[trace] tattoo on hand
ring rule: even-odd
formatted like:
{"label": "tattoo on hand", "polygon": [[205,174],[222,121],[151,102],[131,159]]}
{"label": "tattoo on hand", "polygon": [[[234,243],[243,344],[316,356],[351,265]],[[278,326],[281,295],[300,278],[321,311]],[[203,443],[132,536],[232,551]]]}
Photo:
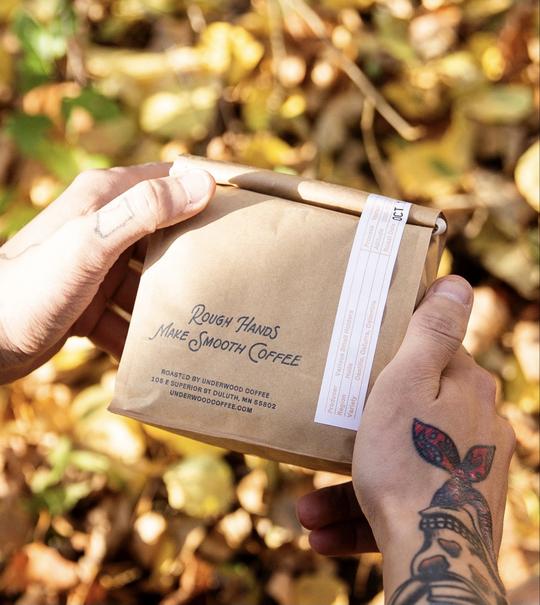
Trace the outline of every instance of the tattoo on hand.
{"label": "tattoo on hand", "polygon": [[419,603],[443,603],[447,605],[501,605],[506,604],[504,587],[498,575],[496,557],[493,544],[491,513],[486,498],[472,485],[485,479],[489,475],[495,452],[495,446],[478,445],[471,447],[462,461],[455,443],[449,436],[439,429],[414,418],[412,429],[412,438],[417,452],[425,461],[448,472],[451,476],[435,493],[428,508],[419,512],[421,517],[420,528],[424,534],[424,543],[411,562],[411,577],[399,586],[389,601],[389,605],[411,605]]}
{"label": "tattoo on hand", "polygon": [[96,220],[95,231],[100,237],[104,239],[122,227],[134,218],[134,214],[128,200],[121,197],[105,206],[96,212]]}
{"label": "tattoo on hand", "polygon": [[0,260],[10,261],[18,258],[25,254],[27,251],[38,246],[40,244],[31,244],[19,252],[15,254],[11,255],[5,254],[7,253],[0,252]]}

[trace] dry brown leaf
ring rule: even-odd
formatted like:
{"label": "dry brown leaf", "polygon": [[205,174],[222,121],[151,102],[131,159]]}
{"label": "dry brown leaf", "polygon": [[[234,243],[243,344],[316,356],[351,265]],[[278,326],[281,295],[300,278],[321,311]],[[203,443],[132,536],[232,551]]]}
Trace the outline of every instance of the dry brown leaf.
{"label": "dry brown leaf", "polygon": [[45,84],[29,91],[23,98],[22,103],[24,111],[30,115],[36,115],[40,114],[48,116],[53,123],[59,128],[63,127],[64,123],[64,118],[62,112],[62,101],[66,98],[76,98],[81,93],[81,89],[80,85],[74,82],[63,82],[61,83]]}
{"label": "dry brown leaf", "polygon": [[0,579],[0,589],[10,593],[24,592],[29,585],[35,583],[53,591],[67,591],[76,585],[79,580],[78,568],[77,564],[62,557],[56,550],[41,543],[33,543],[26,546],[12,557],[2,575]]}
{"label": "dry brown leaf", "polygon": [[26,508],[22,500],[16,496],[2,496],[0,500],[0,564],[4,561],[15,551],[21,548],[30,537],[33,526],[33,520],[32,516]]}
{"label": "dry brown leaf", "polygon": [[303,575],[294,582],[293,591],[293,603],[296,605],[348,605],[349,601],[347,585],[341,580],[334,576],[320,571],[319,573]]}
{"label": "dry brown leaf", "polygon": [[527,380],[534,383],[538,383],[540,379],[540,369],[539,367],[540,353],[539,330],[537,321],[521,321],[516,324],[513,334],[513,348],[522,370]]}
{"label": "dry brown leaf", "polygon": [[238,484],[237,489],[237,494],[239,502],[245,510],[251,513],[262,515],[266,513],[268,504],[266,497],[266,491],[268,484],[268,474],[262,469],[255,469],[242,478]]}
{"label": "dry brown leaf", "polygon": [[474,289],[474,302],[464,342],[465,348],[473,355],[478,355],[488,350],[502,333],[506,327],[510,316],[508,305],[503,295],[495,289],[489,286],[482,286]]}

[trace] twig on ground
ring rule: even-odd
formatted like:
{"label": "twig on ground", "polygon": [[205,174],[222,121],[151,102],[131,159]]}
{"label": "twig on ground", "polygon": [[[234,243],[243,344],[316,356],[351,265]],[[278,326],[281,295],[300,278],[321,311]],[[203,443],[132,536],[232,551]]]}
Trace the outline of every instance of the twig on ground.
{"label": "twig on ground", "polygon": [[383,194],[394,198],[398,198],[400,194],[394,175],[391,169],[384,160],[381,155],[377,145],[373,130],[373,125],[375,113],[375,108],[373,103],[370,98],[365,98],[364,100],[361,118],[361,127],[364,145],[367,157],[375,178]]}
{"label": "twig on ground", "polygon": [[424,133],[424,128],[411,126],[386,100],[377,90],[357,64],[336,48],[328,38],[324,23],[317,13],[303,0],[280,0],[284,5],[288,5],[293,10],[303,19],[317,37],[324,43],[328,50],[329,56],[336,64],[351,80],[357,86],[364,96],[372,102],[375,108],[386,120],[404,139],[411,141],[419,139]]}

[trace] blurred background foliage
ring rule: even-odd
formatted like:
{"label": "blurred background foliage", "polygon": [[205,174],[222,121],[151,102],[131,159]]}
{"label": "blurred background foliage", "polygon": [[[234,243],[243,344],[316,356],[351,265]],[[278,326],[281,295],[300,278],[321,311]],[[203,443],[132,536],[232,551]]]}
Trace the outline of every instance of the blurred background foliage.
{"label": "blurred background foliage", "polygon": [[[173,159],[178,153],[189,152],[317,177],[442,208],[450,220],[450,237],[440,273],[458,272],[474,283],[476,298],[466,345],[480,363],[498,376],[498,410],[509,418],[517,433],[500,567],[513,604],[537,604],[539,508],[538,499],[538,233],[535,226],[539,202],[539,15],[537,2],[525,0],[204,0],[0,0],[0,244],[52,201],[78,172],[88,168]],[[83,339],[72,339],[55,358],[30,376],[0,390],[0,603],[7,604],[315,605],[382,604],[380,557],[375,555],[333,560],[314,555],[294,515],[295,498],[308,490],[344,480],[333,474],[309,471],[212,448],[110,414],[105,410],[114,386],[115,364]]]}

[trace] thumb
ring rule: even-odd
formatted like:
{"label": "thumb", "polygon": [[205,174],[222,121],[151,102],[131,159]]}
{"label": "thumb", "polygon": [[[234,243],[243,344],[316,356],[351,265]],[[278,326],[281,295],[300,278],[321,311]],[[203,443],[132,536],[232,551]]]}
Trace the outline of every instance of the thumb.
{"label": "thumb", "polygon": [[142,181],[101,208],[89,217],[89,238],[95,241],[95,245],[103,251],[111,266],[119,255],[131,245],[144,236],[154,232],[159,228],[163,228],[192,217],[204,209],[215,191],[215,182],[207,172],[200,170],[193,170],[182,175]]}
{"label": "thumb", "polygon": [[395,360],[409,367],[421,368],[427,377],[439,377],[460,347],[465,334],[472,306],[473,294],[471,286],[462,278],[458,276],[449,276],[436,281],[428,291],[423,301],[414,313],[402,344],[396,356]]}
{"label": "thumb", "polygon": [[53,236],[50,246],[70,253],[70,258],[66,259],[72,269],[91,276],[100,282],[122,253],[141,238],[154,232],[159,228],[166,227],[192,217],[204,209],[215,191],[215,182],[209,174],[201,170],[194,170],[177,177],[167,177],[140,182],[93,213],[68,221]]}
{"label": "thumb", "polygon": [[38,290],[55,293],[49,302],[53,310],[55,330],[68,330],[92,301],[105,277],[120,255],[141,238],[161,228],[183,221],[197,214],[206,207],[215,190],[215,182],[209,174],[201,170],[194,170],[175,177],[166,177],[152,180],[142,181],[95,212],[67,221],[45,242],[40,246],[37,262],[41,263],[42,270],[32,270],[35,277],[34,284]]}

